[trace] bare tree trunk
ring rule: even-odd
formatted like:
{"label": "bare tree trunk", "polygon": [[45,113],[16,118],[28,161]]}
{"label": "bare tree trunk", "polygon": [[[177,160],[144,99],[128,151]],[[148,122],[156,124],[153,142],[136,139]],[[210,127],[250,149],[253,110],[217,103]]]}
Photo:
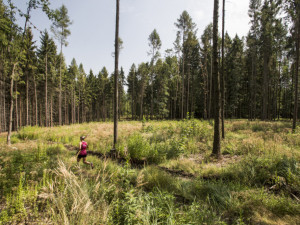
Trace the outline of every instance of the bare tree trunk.
{"label": "bare tree trunk", "polygon": [[[177,115],[176,113],[177,111],[177,106],[178,92],[178,85],[179,81],[178,83],[178,78],[176,75],[176,90],[175,97],[174,106],[174,110],[173,115],[174,113],[173,119],[175,119]],[[179,67],[178,69],[178,77],[179,75]]]}
{"label": "bare tree trunk", "polygon": [[53,127],[53,94],[51,90],[50,104],[50,126]]}
{"label": "bare tree trunk", "polygon": [[140,101],[140,120],[144,119],[143,118],[143,94],[141,94]]}
{"label": "bare tree trunk", "polygon": [[[150,118],[152,121],[153,117],[153,103],[154,105],[153,100],[154,96],[153,83],[153,75],[154,77],[153,72],[152,70],[151,85],[151,109]],[[154,55],[154,53],[152,54]],[[154,58],[154,56],[152,57]]]}
{"label": "bare tree trunk", "polygon": [[132,120],[134,120],[134,78],[133,80],[133,84],[132,97]]}
{"label": "bare tree trunk", "polygon": [[[294,93],[295,77],[295,63],[293,63],[291,67],[292,79],[291,89],[291,93]],[[290,120],[291,120],[293,116],[293,94],[291,94],[290,97],[290,108],[289,106],[290,110],[289,114]]]}
{"label": "bare tree trunk", "polygon": [[192,92],[191,97],[191,111],[194,115],[195,111],[195,99],[194,86],[195,82],[194,73],[192,73],[192,79],[191,94]]}
{"label": "bare tree trunk", "polygon": [[26,126],[30,125],[29,124],[29,97],[28,93],[29,85],[28,75],[28,71],[26,71]]}
{"label": "bare tree trunk", "polygon": [[81,100],[80,102],[81,95],[81,91],[79,87],[79,94],[78,101],[77,114],[78,114],[77,117],[78,115],[77,119],[77,123],[80,123],[80,104]]}
{"label": "bare tree trunk", "polygon": [[19,101],[19,127],[22,127],[22,110],[23,112],[22,107],[22,99],[20,94]]}
{"label": "bare tree trunk", "polygon": [[103,98],[102,96],[103,108],[103,121],[107,120],[106,119],[106,110],[105,97],[105,93],[103,90],[103,96],[102,94]]}
{"label": "bare tree trunk", "polygon": [[298,17],[297,28],[296,47],[296,54],[295,71],[295,92],[294,109],[293,120],[292,131],[295,132],[297,120],[298,108],[298,99],[299,101],[298,92],[298,82],[299,64],[299,57],[300,33],[300,13],[298,13]]}
{"label": "bare tree trunk", "polygon": [[221,115],[222,133],[222,138],[225,139],[225,133],[224,120],[224,116],[225,98],[225,81],[224,64],[224,59],[225,61],[224,52],[224,43],[225,39],[224,35],[225,29],[225,0],[223,0],[222,25],[222,61],[221,84]]}
{"label": "bare tree trunk", "polygon": [[203,102],[204,106],[203,117],[206,121],[207,117],[207,101],[208,85],[208,80],[207,63],[207,56],[205,53],[204,60],[204,66],[200,61],[200,67],[202,68],[203,80],[204,81],[203,88],[203,99],[204,97]]}
{"label": "bare tree trunk", "polygon": [[189,82],[190,78],[190,66],[188,61],[188,66],[187,81],[187,89],[186,104],[186,112],[189,113],[190,113],[189,108],[189,98],[190,84],[190,80]]}
{"label": "bare tree trunk", "polygon": [[214,92],[214,97],[215,107],[214,116],[215,120],[214,125],[214,134],[213,149],[212,154],[220,158],[221,154],[220,131],[220,79],[218,69],[218,22],[218,18],[219,0],[214,0],[214,6],[213,27],[213,59],[214,67],[213,65],[214,85],[215,83]]}
{"label": "bare tree trunk", "polygon": [[281,93],[282,89],[281,80],[281,66],[279,61],[279,87],[278,102],[278,112],[277,117],[278,115],[278,120],[280,119],[281,105]]}
{"label": "bare tree trunk", "polygon": [[74,97],[75,99],[74,94],[74,90],[73,92],[74,87],[72,87],[71,98],[71,121],[73,122],[71,122],[73,125],[75,120],[74,115],[74,103],[75,105],[74,101]]}
{"label": "bare tree trunk", "polygon": [[36,86],[35,75],[34,78],[34,89],[35,103],[35,126],[38,126],[38,109],[37,94]]}
{"label": "bare tree trunk", "polygon": [[18,109],[18,96],[17,91],[18,93],[17,88],[17,82],[15,82],[15,116],[16,116],[15,120],[16,126],[15,125],[15,130],[18,130],[19,128],[19,123],[18,112],[19,114]]}
{"label": "bare tree trunk", "polygon": [[119,51],[119,7],[120,1],[118,0],[116,0],[116,21],[115,40],[115,67],[114,86],[114,137],[113,148],[115,151],[117,142],[118,136],[118,69]]}
{"label": "bare tree trunk", "polygon": [[68,123],[68,107],[67,102],[66,89],[64,93],[65,105],[65,125],[69,124]]}
{"label": "bare tree trunk", "polygon": [[266,51],[264,51],[263,55],[263,85],[263,103],[262,120],[266,120],[267,118],[268,100],[268,74],[269,70],[268,65],[269,58]]}
{"label": "bare tree trunk", "polygon": [[47,86],[47,71],[48,73],[47,68],[47,55],[46,53],[45,64],[45,127],[49,126],[48,125],[48,101],[47,103],[48,98],[47,93],[48,95]]}
{"label": "bare tree trunk", "polygon": [[11,145],[11,135],[12,129],[13,113],[13,94],[14,78],[15,68],[17,64],[16,62],[13,66],[11,78],[10,89],[10,108],[9,121],[9,125],[7,139],[7,144],[10,145]]}
{"label": "bare tree trunk", "polygon": [[61,41],[61,43],[60,62],[60,66],[59,71],[60,69],[59,84],[59,126],[63,125],[62,124],[62,77],[61,72],[62,56],[62,45],[63,45]]}
{"label": "bare tree trunk", "polygon": [[4,127],[4,131],[7,131],[6,115],[6,87],[5,76],[4,78],[4,83],[3,87],[4,85],[3,91],[4,89],[3,104],[3,115]]}
{"label": "bare tree trunk", "polygon": [[213,75],[213,57],[211,54],[211,68],[210,73],[209,88],[209,95],[208,110],[208,118],[211,119],[212,115],[211,117],[211,112],[212,96],[212,91]]}
{"label": "bare tree trunk", "polygon": [[74,87],[74,103],[73,107],[74,117],[74,125],[76,122],[76,96],[75,85]]}
{"label": "bare tree trunk", "polygon": [[[181,119],[185,118],[184,117],[184,53],[182,56],[183,60],[182,58],[182,92],[181,107]],[[184,43],[184,39],[183,37],[183,41]]]}
{"label": "bare tree trunk", "polygon": [[40,102],[39,107],[39,126],[43,126],[42,115],[42,105]]}

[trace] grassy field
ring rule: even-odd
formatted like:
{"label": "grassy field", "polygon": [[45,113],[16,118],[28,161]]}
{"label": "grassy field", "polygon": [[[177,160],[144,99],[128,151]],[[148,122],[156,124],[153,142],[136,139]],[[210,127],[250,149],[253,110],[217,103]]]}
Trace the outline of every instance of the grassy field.
{"label": "grassy field", "polygon": [[[110,159],[108,153],[112,147],[113,123],[92,123],[51,128],[26,127],[12,135],[12,146],[7,146],[5,133],[0,135],[0,224],[179,224],[300,224],[300,129],[295,134],[291,134],[291,122],[251,122],[244,120],[226,121],[226,138],[222,143],[222,159],[218,160],[211,157],[213,134],[213,126],[206,121],[187,120],[183,121],[167,121],[119,122],[118,158],[123,160]],[[87,135],[88,149],[94,153],[86,158],[94,164],[94,170],[81,163],[77,165],[75,153],[81,135]]]}

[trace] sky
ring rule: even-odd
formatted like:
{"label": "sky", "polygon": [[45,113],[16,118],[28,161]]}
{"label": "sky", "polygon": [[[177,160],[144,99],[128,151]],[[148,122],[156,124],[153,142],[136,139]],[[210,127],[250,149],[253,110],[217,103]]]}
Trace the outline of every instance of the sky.
{"label": "sky", "polygon": [[[213,0],[120,0],[120,31],[119,35],[123,42],[123,48],[120,53],[119,64],[124,70],[126,76],[133,62],[137,65],[143,62],[151,61],[147,53],[150,48],[148,44],[148,38],[151,32],[156,29],[162,42],[162,46],[160,52],[163,57],[166,49],[173,48],[173,42],[175,41],[177,29],[174,24],[185,9],[189,13],[197,27],[197,37],[200,38],[206,26],[213,21]],[[112,55],[114,51],[115,23],[116,0],[51,0],[50,8],[55,9],[59,8],[63,4],[67,7],[69,16],[73,23],[70,27],[71,33],[67,40],[69,42],[68,46],[63,48],[63,52],[68,66],[74,57],[78,65],[82,63],[87,74],[91,68],[96,75],[105,66],[110,74],[114,69],[114,59]],[[237,34],[240,36],[246,36],[249,29],[249,23],[248,10],[249,0],[226,0],[226,11],[225,15],[226,19],[225,29],[232,38]],[[47,29],[51,34],[50,28],[51,22],[44,13],[39,8],[31,12],[31,22],[39,29],[33,29],[34,37],[37,46],[39,46],[40,32],[37,30],[43,30]],[[28,0],[11,0],[15,5],[25,13]],[[221,31],[221,2],[220,0],[219,21],[219,31]],[[24,18],[19,18],[18,22],[23,28],[25,22]]]}

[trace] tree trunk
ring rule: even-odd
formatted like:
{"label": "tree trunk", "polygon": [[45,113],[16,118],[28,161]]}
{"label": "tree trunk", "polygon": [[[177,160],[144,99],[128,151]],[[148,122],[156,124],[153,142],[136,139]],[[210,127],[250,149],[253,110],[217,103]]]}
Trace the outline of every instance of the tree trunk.
{"label": "tree trunk", "polygon": [[224,116],[225,98],[225,81],[224,64],[224,59],[225,61],[224,52],[224,45],[225,37],[224,39],[225,25],[225,0],[223,0],[222,25],[222,64],[221,81],[221,100],[222,98],[221,105],[221,115],[222,133],[222,138],[225,139],[225,133],[224,120]]}
{"label": "tree trunk", "polygon": [[215,83],[214,92],[214,100],[215,104],[214,117],[214,134],[213,149],[212,154],[219,158],[221,155],[220,133],[220,83],[220,79],[218,69],[218,18],[219,0],[214,0],[214,5],[213,26],[213,65],[214,85]]}
{"label": "tree trunk", "polygon": [[77,114],[78,114],[77,117],[78,115],[77,120],[78,125],[80,122],[80,105],[81,91],[79,87],[79,94],[78,101]]}
{"label": "tree trunk", "polygon": [[133,79],[133,83],[132,96],[132,120],[134,120],[134,110],[135,112],[134,107],[134,84],[135,76]]}
{"label": "tree trunk", "polygon": [[[181,106],[181,119],[185,118],[184,117],[184,52],[182,55],[182,91]],[[183,39],[183,44],[184,42],[184,37]]]}
{"label": "tree trunk", "polygon": [[68,123],[68,111],[67,98],[67,94],[66,96],[67,87],[64,93],[65,105],[64,109],[65,107],[65,125],[69,124]]}
{"label": "tree trunk", "polygon": [[262,86],[263,92],[263,103],[262,120],[266,120],[267,119],[268,103],[268,83],[269,65],[269,57],[266,48],[263,54],[263,88]]}
{"label": "tree trunk", "polygon": [[299,51],[300,33],[300,13],[298,13],[298,23],[296,27],[297,27],[296,45],[296,54],[295,71],[295,92],[294,109],[293,120],[292,131],[295,132],[297,120],[298,108],[298,81],[299,63]]}
{"label": "tree trunk", "polygon": [[11,135],[12,129],[13,113],[13,92],[14,80],[14,76],[15,68],[17,64],[16,62],[13,66],[11,78],[10,89],[10,106],[9,123],[7,139],[7,144],[10,145],[11,145]]}
{"label": "tree trunk", "polygon": [[58,108],[59,112],[59,126],[63,125],[62,124],[62,77],[61,72],[62,56],[62,45],[63,45],[61,41],[61,45],[60,60],[60,66],[59,71],[60,69],[59,84],[59,110]]}
{"label": "tree trunk", "polygon": [[34,78],[34,89],[35,103],[35,126],[38,126],[38,109],[37,94],[36,86],[35,75]]}
{"label": "tree trunk", "polygon": [[[153,76],[154,76],[153,73],[154,73],[152,70],[151,85],[151,107],[150,118],[152,121],[153,117],[153,103],[154,101],[153,100],[154,96],[153,83],[153,79],[154,81]],[[153,59],[154,57],[154,52],[153,54]]]}
{"label": "tree trunk", "polygon": [[189,100],[190,84],[190,66],[188,61],[188,66],[187,81],[187,89],[186,104],[186,112],[189,113],[190,113],[189,106]]}
{"label": "tree trunk", "polygon": [[4,127],[4,131],[7,131],[7,127],[6,116],[6,88],[5,75],[4,78],[4,83],[3,87],[4,85],[3,91],[4,89],[3,104],[3,115]]}
{"label": "tree trunk", "polygon": [[39,126],[43,126],[42,115],[42,105],[40,102],[39,107]]}
{"label": "tree trunk", "polygon": [[22,99],[20,94],[19,101],[19,127],[22,127],[22,110],[23,112],[22,107]]}
{"label": "tree trunk", "polygon": [[71,98],[71,112],[72,118],[71,116],[72,120],[72,124],[76,123],[75,122],[74,111],[75,100],[74,102],[75,98],[74,93],[74,87],[72,87],[72,88],[71,92],[72,90]]}
{"label": "tree trunk", "polygon": [[203,90],[203,94],[204,100],[203,98],[204,109],[203,114],[204,114],[203,116],[206,121],[207,117],[207,101],[208,85],[208,80],[207,63],[207,55],[205,52],[204,61],[204,67],[200,61],[200,64],[202,69],[203,79],[204,81],[203,88],[204,86]]}
{"label": "tree trunk", "polygon": [[208,119],[211,119],[212,115],[211,117],[211,112],[212,96],[212,91],[213,75],[213,57],[211,54],[211,64],[210,73],[209,88],[209,95],[208,110]]}
{"label": "tree trunk", "polygon": [[29,124],[29,96],[28,91],[29,87],[28,72],[27,70],[26,73],[26,126],[30,125]]}
{"label": "tree trunk", "polygon": [[15,116],[16,116],[15,120],[16,126],[15,125],[15,130],[18,130],[19,128],[19,121],[18,112],[19,114],[18,109],[18,96],[17,91],[18,93],[17,88],[17,82],[15,82]]}
{"label": "tree trunk", "polygon": [[179,81],[178,83],[179,73],[179,67],[178,69],[178,78],[176,75],[176,91],[175,95],[174,108],[174,113],[173,111],[174,114],[173,119],[175,119],[177,115],[176,111],[177,113],[177,106],[178,92],[178,85]]}
{"label": "tree trunk", "polygon": [[48,127],[48,101],[47,103],[48,98],[47,93],[48,93],[47,88],[47,60],[48,62],[47,58],[47,54],[46,53],[45,64],[45,127]]}
{"label": "tree trunk", "polygon": [[118,69],[119,51],[119,2],[121,1],[117,0],[116,1],[116,21],[115,40],[115,67],[114,86],[114,137],[113,148],[115,151],[117,142],[118,136]]}
{"label": "tree trunk", "polygon": [[50,126],[53,127],[53,94],[51,90],[50,104]]}
{"label": "tree trunk", "polygon": [[[291,89],[291,93],[294,93],[295,76],[295,63],[293,63],[291,67],[292,79]],[[289,109],[290,107],[289,117],[291,121],[293,118],[293,94],[291,94],[290,97],[290,106]]]}

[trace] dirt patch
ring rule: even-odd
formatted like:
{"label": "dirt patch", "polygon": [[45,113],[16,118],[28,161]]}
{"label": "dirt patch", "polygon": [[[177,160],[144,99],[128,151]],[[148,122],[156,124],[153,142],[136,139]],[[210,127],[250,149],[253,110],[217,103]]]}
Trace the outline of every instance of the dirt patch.
{"label": "dirt patch", "polygon": [[158,168],[164,170],[164,171],[176,176],[178,176],[186,178],[195,178],[195,175],[190,173],[188,173],[183,170],[176,170],[164,167],[158,166]]}

